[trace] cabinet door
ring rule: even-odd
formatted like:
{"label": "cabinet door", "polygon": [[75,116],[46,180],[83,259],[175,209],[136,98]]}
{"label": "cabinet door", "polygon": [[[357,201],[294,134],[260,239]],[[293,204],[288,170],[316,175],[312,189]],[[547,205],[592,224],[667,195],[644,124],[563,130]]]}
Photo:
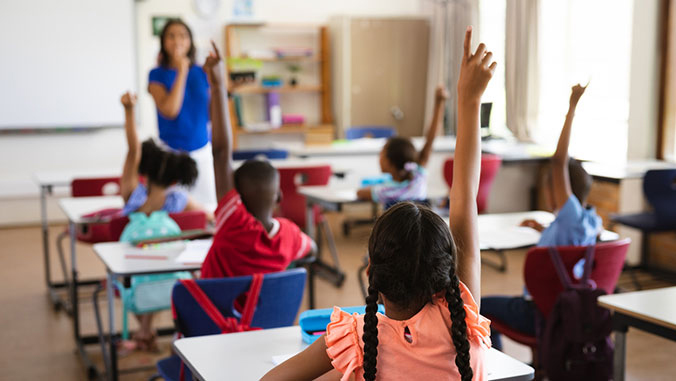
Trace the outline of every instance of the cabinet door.
{"label": "cabinet door", "polygon": [[396,127],[401,136],[419,136],[423,134],[427,78],[429,39],[429,21],[422,19],[384,19],[356,18],[351,20],[351,125],[388,125]]}

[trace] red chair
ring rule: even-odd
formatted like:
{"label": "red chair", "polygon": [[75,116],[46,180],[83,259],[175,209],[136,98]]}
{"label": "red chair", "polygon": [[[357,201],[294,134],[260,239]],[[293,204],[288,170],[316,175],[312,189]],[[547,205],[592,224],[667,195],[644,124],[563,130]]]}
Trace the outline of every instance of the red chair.
{"label": "red chair", "polygon": [[[563,286],[560,282],[550,258],[547,247],[535,247],[528,251],[524,266],[524,277],[526,286],[532,297],[538,312],[545,321],[551,312],[559,294],[563,291]],[[596,283],[597,287],[604,290],[609,294],[613,293],[622,270],[631,240],[627,238],[622,240],[597,244],[595,248],[594,261],[590,278]],[[533,352],[533,358],[535,364],[537,349],[537,338],[512,329],[508,326],[494,317],[485,316],[491,320],[491,326],[502,334],[519,343],[530,347]],[[570,279],[575,283],[577,282],[573,275],[574,265],[585,256],[586,246],[564,246],[557,248]]]}
{"label": "red chair", "polygon": [[[297,192],[299,186],[320,186],[327,185],[332,174],[331,166],[327,165],[305,167],[285,168],[279,168],[280,180],[280,186],[282,197],[278,215],[289,219],[295,223],[302,229],[307,230],[306,212],[307,208],[306,197]],[[323,215],[319,206],[315,205],[313,209],[313,214],[317,235],[311,238],[315,239],[318,249],[316,262],[308,265],[308,292],[310,308],[314,308],[314,267],[320,268],[324,274],[338,287],[343,283],[345,275],[341,269],[332,233],[328,223]],[[327,241],[334,265],[333,267],[327,265],[318,257],[321,253],[321,236],[323,232]]]}
{"label": "red chair", "polygon": [[[477,200],[477,204],[478,212],[481,213],[487,208],[488,198],[489,197],[492,184],[501,166],[502,160],[500,156],[489,154],[482,154],[481,161],[480,179]],[[451,188],[453,175],[453,156],[444,162],[444,177],[450,189]]]}
{"label": "red chair", "polygon": [[[205,229],[207,225],[207,217],[204,211],[195,210],[193,211],[186,211],[168,214],[178,225],[182,231]],[[128,216],[119,216],[112,219],[108,225],[109,235],[112,241],[118,241],[125,227],[129,221]]]}

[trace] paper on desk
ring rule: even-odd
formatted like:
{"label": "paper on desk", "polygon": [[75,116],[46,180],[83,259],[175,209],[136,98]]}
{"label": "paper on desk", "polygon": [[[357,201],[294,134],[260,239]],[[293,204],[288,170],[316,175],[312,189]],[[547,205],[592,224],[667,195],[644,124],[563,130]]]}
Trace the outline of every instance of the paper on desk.
{"label": "paper on desk", "polygon": [[282,355],[272,356],[272,361],[275,366],[276,366],[284,362],[290,358],[294,356],[300,352],[295,352],[297,353],[284,354]]}
{"label": "paper on desk", "polygon": [[176,259],[176,263],[187,264],[201,263],[204,261],[212,243],[212,239],[204,239],[198,240],[187,241],[184,249],[179,255]]}

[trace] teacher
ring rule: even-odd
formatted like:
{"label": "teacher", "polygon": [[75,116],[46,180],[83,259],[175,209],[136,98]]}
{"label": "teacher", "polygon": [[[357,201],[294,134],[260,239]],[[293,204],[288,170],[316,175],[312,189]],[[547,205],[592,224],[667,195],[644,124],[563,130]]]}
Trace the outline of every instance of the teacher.
{"label": "teacher", "polygon": [[172,150],[186,152],[196,161],[198,169],[198,178],[189,192],[196,201],[210,208],[216,205],[215,187],[210,139],[208,128],[210,91],[206,75],[203,69],[195,63],[195,48],[190,28],[181,19],[171,19],[165,25],[160,36],[161,48],[158,60],[158,66],[150,71],[148,90],[155,102],[157,113],[160,140]]}

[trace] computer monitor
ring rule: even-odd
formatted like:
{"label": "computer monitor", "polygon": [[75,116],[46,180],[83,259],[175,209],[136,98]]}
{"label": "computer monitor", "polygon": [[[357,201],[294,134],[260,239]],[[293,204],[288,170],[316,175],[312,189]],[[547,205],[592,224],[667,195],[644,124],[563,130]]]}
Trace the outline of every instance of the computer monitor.
{"label": "computer monitor", "polygon": [[482,103],[480,111],[480,123],[481,133],[482,137],[490,136],[490,116],[492,108],[492,102]]}

